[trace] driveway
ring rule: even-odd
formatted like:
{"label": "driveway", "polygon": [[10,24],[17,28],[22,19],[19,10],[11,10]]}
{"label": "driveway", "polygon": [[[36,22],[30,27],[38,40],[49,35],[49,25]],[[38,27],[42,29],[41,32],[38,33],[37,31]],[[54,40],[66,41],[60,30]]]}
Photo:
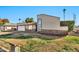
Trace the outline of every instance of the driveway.
{"label": "driveway", "polygon": [[0,35],[11,34],[13,32],[0,32]]}

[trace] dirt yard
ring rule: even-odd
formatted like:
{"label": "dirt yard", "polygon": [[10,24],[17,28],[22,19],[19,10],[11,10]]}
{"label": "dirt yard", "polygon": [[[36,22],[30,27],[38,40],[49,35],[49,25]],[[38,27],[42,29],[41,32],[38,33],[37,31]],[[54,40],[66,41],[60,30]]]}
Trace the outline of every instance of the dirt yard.
{"label": "dirt yard", "polygon": [[[0,36],[0,37],[0,45],[4,44],[2,45],[6,47],[7,48],[11,48],[7,46],[9,45],[4,42],[7,42],[13,44],[17,46],[23,46],[21,47],[26,49],[24,50],[22,49],[21,51],[41,51],[39,52],[44,51],[75,51],[79,50],[79,48],[74,49],[76,48],[72,46],[75,45],[73,44],[78,45],[79,40],[77,39],[79,39],[79,38],[67,35],[69,36],[69,37],[65,36],[62,37],[60,36],[56,36],[50,35],[52,36],[46,35],[45,35],[37,33],[33,32],[35,33],[21,32],[2,32]],[[71,42],[71,45],[69,40],[71,39],[72,39]],[[1,42],[2,39],[4,41]],[[75,42],[77,43],[74,43],[73,42],[74,39],[74,42]],[[66,40],[65,41],[65,37],[66,37]],[[76,39],[78,40],[76,41],[75,39]],[[68,41],[67,39],[69,39]],[[8,35],[9,34],[11,35]]]}

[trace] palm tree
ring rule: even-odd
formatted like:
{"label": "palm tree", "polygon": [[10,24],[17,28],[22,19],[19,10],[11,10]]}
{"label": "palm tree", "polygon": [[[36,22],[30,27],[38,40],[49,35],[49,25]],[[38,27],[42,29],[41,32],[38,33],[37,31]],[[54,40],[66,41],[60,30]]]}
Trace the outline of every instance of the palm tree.
{"label": "palm tree", "polygon": [[65,15],[66,9],[63,9],[63,10],[64,22],[65,20]]}
{"label": "palm tree", "polygon": [[19,17],[19,24],[21,20]]}

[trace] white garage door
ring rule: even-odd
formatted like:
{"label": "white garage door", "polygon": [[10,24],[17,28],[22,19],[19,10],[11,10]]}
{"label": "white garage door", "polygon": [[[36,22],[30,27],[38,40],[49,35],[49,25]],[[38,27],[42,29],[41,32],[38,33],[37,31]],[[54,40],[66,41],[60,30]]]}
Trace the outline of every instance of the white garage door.
{"label": "white garage door", "polygon": [[25,26],[18,26],[18,31],[25,31]]}

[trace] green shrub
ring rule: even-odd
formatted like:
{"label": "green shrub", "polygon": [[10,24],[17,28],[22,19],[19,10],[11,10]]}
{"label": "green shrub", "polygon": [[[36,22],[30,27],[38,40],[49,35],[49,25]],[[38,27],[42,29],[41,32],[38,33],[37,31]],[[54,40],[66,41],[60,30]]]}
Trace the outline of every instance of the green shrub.
{"label": "green shrub", "polygon": [[11,35],[13,34],[8,34],[4,35],[0,35],[0,38],[11,38]]}
{"label": "green shrub", "polygon": [[21,47],[21,51],[23,52],[27,52],[25,51],[30,52],[56,52],[54,51],[59,52],[72,52],[79,51],[79,45],[78,47],[79,41],[79,37],[73,36],[66,36],[64,39],[66,40],[43,40],[39,38],[28,40],[26,40],[26,42],[27,44]]}
{"label": "green shrub", "polygon": [[70,21],[61,21],[60,24],[62,26],[68,26],[68,31],[72,31],[74,27],[75,23],[76,22],[72,21],[68,20]]}
{"label": "green shrub", "polygon": [[18,39],[29,39],[34,37],[31,36],[19,36],[14,38]]}
{"label": "green shrub", "polygon": [[63,52],[68,51],[70,51],[68,52],[73,51],[75,50],[69,45],[64,45],[64,48],[63,46],[62,51],[65,51]]}
{"label": "green shrub", "polygon": [[[38,49],[44,45],[47,45],[48,43],[48,42],[44,40],[40,40],[38,39],[36,40],[26,40],[27,45],[26,43],[26,45],[21,47],[21,51],[24,51],[22,52],[27,51],[32,52],[35,51],[33,52],[38,51],[41,49]],[[27,42],[28,42],[28,43],[27,44]]]}
{"label": "green shrub", "polygon": [[66,36],[64,39],[72,43],[74,43],[79,44],[79,37],[75,36]]}

